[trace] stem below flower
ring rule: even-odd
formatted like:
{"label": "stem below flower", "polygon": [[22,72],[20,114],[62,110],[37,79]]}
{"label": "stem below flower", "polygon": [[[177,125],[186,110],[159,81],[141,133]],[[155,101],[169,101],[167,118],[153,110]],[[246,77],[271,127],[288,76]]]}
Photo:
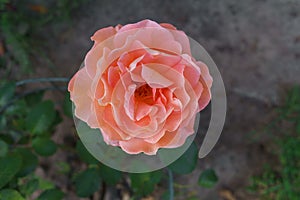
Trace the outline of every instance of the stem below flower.
{"label": "stem below flower", "polygon": [[168,168],[167,168],[169,179],[169,199],[172,200],[174,199],[174,195],[173,182],[173,175],[172,171]]}

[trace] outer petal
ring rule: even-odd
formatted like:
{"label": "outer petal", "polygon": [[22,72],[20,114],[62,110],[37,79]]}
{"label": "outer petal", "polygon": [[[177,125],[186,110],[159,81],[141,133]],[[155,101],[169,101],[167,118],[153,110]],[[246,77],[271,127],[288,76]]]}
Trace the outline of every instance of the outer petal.
{"label": "outer petal", "polygon": [[94,46],[95,46],[108,38],[116,34],[117,30],[114,28],[110,26],[111,27],[108,27],[100,29],[94,33],[94,34],[91,38],[91,40],[95,42]]}
{"label": "outer petal", "polygon": [[84,121],[88,123],[88,125],[92,128],[98,128],[99,126],[97,122],[94,108],[93,104],[93,100],[91,97],[90,91],[91,85],[92,80],[91,80],[86,71],[86,68],[82,68],[73,76],[69,84],[68,89],[70,93],[70,97],[73,102],[75,106],[75,116]]}
{"label": "outer petal", "polygon": [[205,64],[199,61],[197,63],[201,70],[201,76],[200,80],[199,80],[202,85],[203,89],[203,91],[199,100],[199,109],[201,110],[205,108],[208,104],[210,102],[211,96],[211,88],[213,79],[209,73],[208,68]]}
{"label": "outer petal", "polygon": [[148,27],[162,27],[159,24],[151,20],[147,19],[145,20],[143,20],[137,23],[129,24],[126,25],[120,28],[119,32],[127,31],[129,30],[141,28]]}
{"label": "outer petal", "polygon": [[137,154],[142,152],[148,155],[155,155],[159,147],[158,145],[149,143],[144,141],[143,139],[133,138],[131,140],[125,141],[120,141],[119,143],[121,148],[126,152],[130,154]]}

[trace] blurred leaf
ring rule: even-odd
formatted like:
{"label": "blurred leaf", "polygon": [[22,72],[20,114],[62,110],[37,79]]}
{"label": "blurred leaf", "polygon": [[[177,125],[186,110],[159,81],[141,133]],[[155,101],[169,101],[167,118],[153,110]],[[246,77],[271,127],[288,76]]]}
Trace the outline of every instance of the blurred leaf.
{"label": "blurred leaf", "polygon": [[89,164],[97,164],[100,162],[90,154],[84,146],[82,142],[79,139],[76,144],[76,150],[81,160]]}
{"label": "blurred leaf", "polygon": [[59,173],[65,174],[69,173],[71,169],[70,165],[66,162],[59,162],[58,161],[57,166],[59,169],[58,168]]}
{"label": "blurred leaf", "polygon": [[22,163],[21,168],[18,173],[17,176],[22,177],[27,175],[35,170],[38,164],[38,159],[36,155],[32,153],[29,149],[25,148],[17,148],[16,151],[17,152],[19,153],[22,159]]}
{"label": "blurred leaf", "polygon": [[42,156],[49,156],[53,155],[56,151],[57,150],[57,146],[51,139],[47,138],[44,138],[38,137],[32,140],[32,146],[36,153]]}
{"label": "blurred leaf", "polygon": [[63,119],[61,117],[58,111],[55,111],[55,118],[52,124],[52,127],[54,127],[58,125],[58,124],[62,122]]}
{"label": "blurred leaf", "polygon": [[18,191],[11,189],[4,189],[0,191],[0,200],[25,200],[20,194]]}
{"label": "blurred leaf", "polygon": [[165,191],[162,195],[160,199],[163,200],[170,200],[170,192],[169,191]]}
{"label": "blurred leaf", "polygon": [[37,177],[37,179],[39,183],[39,189],[44,190],[49,190],[54,188],[55,187],[54,183],[53,183],[50,181],[44,179],[40,177]]}
{"label": "blurred leaf", "polygon": [[75,182],[76,194],[80,197],[88,197],[92,195],[94,193],[100,188],[101,180],[99,173],[99,171],[95,168],[90,168],[81,172],[75,176]]}
{"label": "blurred leaf", "polygon": [[0,9],[3,10],[8,2],[10,1],[8,0],[0,0]]}
{"label": "blurred leaf", "polygon": [[64,195],[64,194],[61,190],[57,189],[49,189],[51,190],[47,190],[42,193],[36,200],[59,200],[63,199]]}
{"label": "blurred leaf", "polygon": [[72,103],[70,99],[70,93],[67,92],[64,99],[63,106],[63,110],[65,115],[71,118],[73,117],[72,108]]}
{"label": "blurred leaf", "polygon": [[25,96],[24,98],[26,102],[27,106],[31,107],[41,102],[44,95],[44,91],[38,91],[40,92],[33,93]]}
{"label": "blurred leaf", "polygon": [[16,154],[10,154],[12,155],[8,155],[5,157],[0,158],[0,188],[1,188],[7,184],[16,174],[19,170],[21,166],[22,161],[20,157]]}
{"label": "blurred leaf", "polygon": [[169,169],[178,174],[187,174],[192,172],[195,168],[197,164],[198,158],[198,152],[196,144],[193,142],[191,145],[183,155],[178,159],[170,165],[168,167]]}
{"label": "blurred leaf", "polygon": [[5,115],[0,115],[0,130],[5,130],[7,125],[7,119]]}
{"label": "blurred leaf", "polygon": [[122,176],[122,172],[119,171],[111,168],[103,164],[101,164],[99,168],[99,172],[102,179],[103,180],[109,185],[115,185],[121,180]]}
{"label": "blurred leaf", "polygon": [[[299,134],[300,134],[300,120],[299,120],[296,125],[296,133]],[[300,114],[299,113],[299,115],[300,115]]]}
{"label": "blurred leaf", "polygon": [[31,139],[28,135],[29,134],[23,134],[23,136],[21,136],[21,138],[16,142],[19,144],[28,144],[29,143]]}
{"label": "blurred leaf", "polygon": [[27,107],[25,101],[22,99],[15,101],[13,105],[9,106],[6,110],[6,114],[12,116],[24,116],[27,112]]}
{"label": "blurred leaf", "polygon": [[13,98],[16,86],[14,82],[9,82],[2,84],[0,87],[0,107],[5,105],[7,103]]}
{"label": "blurred leaf", "polygon": [[4,141],[5,143],[10,144],[14,143],[14,141],[11,135],[5,134],[6,135],[0,134],[0,139]]}
{"label": "blurred leaf", "polygon": [[200,187],[210,188],[212,187],[217,183],[218,179],[218,178],[214,170],[212,169],[207,169],[203,171],[199,177],[198,181],[198,185],[202,186]]}
{"label": "blurred leaf", "polygon": [[155,185],[161,181],[162,176],[162,172],[159,170],[157,171],[146,173],[140,173],[130,174],[131,184],[131,186],[134,192],[143,196],[145,196],[153,192],[155,188]]}
{"label": "blurred leaf", "polygon": [[40,103],[33,107],[33,108],[27,117],[26,120],[27,129],[33,134],[42,134],[49,130],[55,119],[56,111],[55,111],[53,102],[52,102],[48,100],[46,101],[40,102]]}
{"label": "blurred leaf", "polygon": [[30,196],[31,194],[39,188],[39,183],[37,179],[32,179],[30,180],[25,183],[21,184],[19,188],[21,193],[26,197]]}
{"label": "blurred leaf", "polygon": [[[19,64],[22,68],[22,72],[28,72],[29,70],[30,61],[29,57],[29,53],[28,52],[32,49],[26,48],[26,42],[25,36],[19,33],[16,33],[17,30],[12,30],[21,26],[16,26],[16,24],[12,25],[9,13],[3,13],[1,19],[1,24],[2,32],[6,40],[5,41],[12,46],[13,50],[13,51],[10,52],[13,54],[14,60],[16,60],[18,65]],[[23,23],[23,25],[25,25],[26,26],[27,25]],[[14,14],[15,16],[15,11]]]}
{"label": "blurred leaf", "polygon": [[0,140],[0,157],[2,157],[6,155],[8,151],[8,145],[6,144],[7,143],[2,140]]}

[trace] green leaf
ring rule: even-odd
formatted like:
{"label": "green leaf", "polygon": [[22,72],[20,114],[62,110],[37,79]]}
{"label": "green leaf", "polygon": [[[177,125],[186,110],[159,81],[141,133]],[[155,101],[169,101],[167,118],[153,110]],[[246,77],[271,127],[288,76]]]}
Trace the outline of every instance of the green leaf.
{"label": "green leaf", "polygon": [[33,93],[25,96],[24,98],[26,102],[27,106],[31,107],[41,102],[44,95],[44,91],[38,91],[40,92]]}
{"label": "green leaf", "polygon": [[170,192],[169,191],[165,191],[162,195],[160,199],[163,200],[170,200]]}
{"label": "green leaf", "polygon": [[58,172],[62,174],[66,174],[70,172],[71,168],[69,164],[66,162],[59,162],[56,164],[59,169],[58,168]]}
{"label": "green leaf", "polygon": [[109,185],[115,185],[119,182],[122,177],[122,172],[119,171],[111,168],[103,164],[101,164],[99,168],[99,172],[101,177],[105,182],[106,183]]}
{"label": "green leaf", "polygon": [[1,107],[7,103],[13,98],[16,86],[14,82],[8,82],[3,84],[2,84],[0,88],[0,107]]}
{"label": "green leaf", "polygon": [[100,187],[101,179],[99,173],[99,171],[95,168],[90,168],[86,170],[81,172],[75,176],[75,182],[76,194],[80,197],[88,197],[90,196],[97,191]]}
{"label": "green leaf", "polygon": [[42,138],[38,137],[32,140],[32,146],[36,153],[42,156],[50,156],[54,154],[55,153],[57,149],[57,145],[51,140],[47,138]]}
{"label": "green leaf", "polygon": [[36,155],[32,153],[29,149],[25,148],[18,148],[17,147],[16,152],[18,152],[22,159],[22,163],[21,168],[18,173],[17,175],[18,177],[22,177],[27,175],[35,170],[38,164],[38,159]]}
{"label": "green leaf", "polygon": [[90,154],[84,146],[82,142],[79,139],[76,144],[76,150],[81,160],[89,164],[97,164],[100,162]]}
{"label": "green leaf", "polygon": [[64,195],[64,194],[61,190],[57,189],[49,189],[51,190],[47,190],[42,193],[37,199],[38,200],[59,200],[63,199]]}
{"label": "green leaf", "polygon": [[[300,120],[299,120],[296,125],[296,133],[299,134],[300,134]],[[300,116],[299,115],[299,117],[300,117]]]}
{"label": "green leaf", "polygon": [[12,136],[7,134],[8,135],[4,134],[6,135],[1,135],[0,133],[0,139],[4,141],[5,143],[9,144],[13,144],[14,142],[14,138],[13,140]]}
{"label": "green leaf", "polygon": [[25,183],[20,183],[19,186],[20,184],[19,188],[21,193],[26,197],[30,196],[31,194],[39,188],[39,181],[36,179],[33,179],[29,180]]}
{"label": "green leaf", "polygon": [[0,115],[0,130],[5,130],[7,125],[7,119],[5,115]]}
{"label": "green leaf", "polygon": [[198,152],[196,144],[193,142],[191,145],[183,155],[178,159],[170,165],[168,167],[169,169],[178,174],[187,174],[192,172],[195,168],[197,164],[198,158]]}
{"label": "green leaf", "polygon": [[55,187],[54,183],[53,183],[50,181],[44,179],[40,177],[37,177],[39,184],[39,189],[44,190],[49,190],[54,188]]}
{"label": "green leaf", "polygon": [[19,193],[18,191],[11,189],[3,189],[5,190],[1,190],[0,193],[0,200],[25,200]]}
{"label": "green leaf", "polygon": [[140,173],[130,174],[131,184],[131,186],[134,192],[140,195],[145,196],[153,192],[155,188],[155,185],[161,181],[162,176],[162,172],[159,170],[157,171],[146,173]]}
{"label": "green leaf", "polygon": [[56,113],[53,102],[49,101],[44,101],[33,107],[33,108],[29,114],[26,119],[26,123],[27,127],[26,127],[29,132],[30,130],[32,134],[42,134],[51,128],[51,126],[53,123],[55,119]]}
{"label": "green leaf", "polygon": [[19,155],[15,154],[10,154],[12,155],[8,155],[5,157],[0,158],[0,188],[1,188],[7,184],[17,173],[19,170],[21,166],[22,161]]}
{"label": "green leaf", "polygon": [[0,140],[0,157],[2,157],[6,155],[8,151],[8,145],[6,144],[7,143],[2,140]]}
{"label": "green leaf", "polygon": [[198,181],[198,185],[202,186],[200,187],[210,188],[212,187],[217,183],[218,179],[218,178],[214,170],[212,169],[207,169],[203,171],[199,177]]}
{"label": "green leaf", "polygon": [[72,107],[72,103],[70,99],[70,93],[67,92],[64,99],[63,106],[63,110],[65,115],[71,118],[73,117]]}
{"label": "green leaf", "polygon": [[27,106],[24,100],[22,99],[20,99],[16,101],[6,109],[6,114],[10,116],[17,117],[15,116],[19,117],[23,117],[24,119],[24,115],[27,114],[27,110],[28,110]]}

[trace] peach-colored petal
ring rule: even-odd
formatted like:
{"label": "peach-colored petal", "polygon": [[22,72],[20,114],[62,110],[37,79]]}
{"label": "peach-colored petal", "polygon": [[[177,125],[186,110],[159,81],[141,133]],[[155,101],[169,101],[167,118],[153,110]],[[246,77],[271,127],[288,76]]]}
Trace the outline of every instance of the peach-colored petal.
{"label": "peach-colored petal", "polygon": [[160,27],[161,26],[168,29],[175,30],[176,30],[176,27],[168,23],[160,23]]}
{"label": "peach-colored petal", "polygon": [[150,87],[155,88],[160,88],[169,87],[173,82],[166,78],[162,75],[154,70],[153,70],[149,67],[145,65],[143,65],[142,68],[142,76],[143,78],[147,83]]}
{"label": "peach-colored petal", "polygon": [[75,106],[75,116],[84,121],[87,122],[90,127],[94,128],[98,127],[98,125],[95,114],[93,104],[93,99],[91,98],[90,91],[90,85],[92,80],[91,80],[86,71],[86,68],[82,68],[82,69],[78,71],[74,77],[72,79],[69,86],[70,96],[70,97],[73,102]]}
{"label": "peach-colored petal", "polygon": [[140,120],[146,116],[149,115],[150,111],[151,113],[152,106],[149,105],[145,103],[141,102],[137,102],[136,104],[135,119],[135,120],[139,121]]}
{"label": "peach-colored petal", "polygon": [[113,141],[118,140],[125,140],[130,138],[129,136],[122,132],[115,122],[112,109],[112,106],[108,105],[104,107],[99,105],[97,102],[94,102],[94,106],[97,120],[100,125],[101,129],[102,130],[106,133],[106,137]]}
{"label": "peach-colored petal", "polygon": [[201,82],[203,87],[204,87],[203,92],[201,94],[201,98],[199,100],[199,107],[200,111],[206,107],[209,103],[211,98],[211,94],[210,90],[207,86],[207,85],[203,79],[201,76],[200,81]]}
{"label": "peach-colored petal", "polygon": [[119,32],[122,32],[134,29],[136,29],[148,27],[158,27],[159,29],[160,25],[159,24],[151,20],[145,19],[147,20],[143,20],[137,23],[129,24],[125,25],[121,28],[120,28]]}
{"label": "peach-colored petal", "polygon": [[182,113],[178,111],[177,112],[173,111],[166,120],[165,127],[165,129],[171,132],[176,130],[176,128],[177,130],[182,121]]}
{"label": "peach-colored petal", "polygon": [[155,155],[158,149],[158,146],[155,144],[148,143],[143,140],[144,139],[132,138],[131,140],[125,141],[120,141],[120,147],[126,152],[130,154],[137,154],[142,152],[148,155]]}
{"label": "peach-colored petal", "polygon": [[100,29],[94,33],[94,34],[91,38],[91,40],[95,42],[95,46],[96,45],[100,43],[110,37],[116,34],[116,29],[110,26],[111,27],[108,27]]}
{"label": "peach-colored petal", "polygon": [[119,80],[120,78],[120,70],[116,67],[110,67],[108,70],[108,84],[111,85],[109,86],[113,88]]}
{"label": "peach-colored petal", "polygon": [[209,88],[210,89],[212,85],[213,80],[210,74],[209,75],[209,71],[207,65],[206,65],[202,62],[201,61],[197,61],[196,64],[200,67],[201,71],[201,75],[207,86],[207,88]]}

